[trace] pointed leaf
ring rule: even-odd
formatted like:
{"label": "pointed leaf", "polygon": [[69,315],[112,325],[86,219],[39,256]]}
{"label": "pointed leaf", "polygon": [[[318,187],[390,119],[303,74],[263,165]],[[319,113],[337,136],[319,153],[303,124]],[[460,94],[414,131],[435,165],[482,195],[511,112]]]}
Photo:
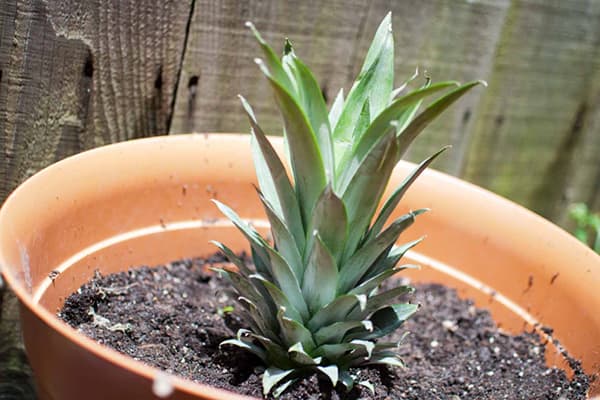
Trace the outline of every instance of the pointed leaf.
{"label": "pointed leaf", "polygon": [[286,316],[299,322],[303,322],[303,318],[301,314],[283,292],[276,286],[271,282],[263,278],[258,275],[251,275],[250,278],[260,281],[268,292],[278,309],[285,308],[285,316]]}
{"label": "pointed leaf", "polygon": [[[309,237],[314,238],[314,231],[317,231],[325,246],[331,253],[337,263],[340,259],[343,251],[348,229],[346,209],[344,204],[338,196],[333,191],[331,186],[327,185],[317,202],[314,209],[309,227],[307,231],[311,236]],[[310,249],[313,244],[310,240],[306,249]],[[330,222],[335,220],[335,224]]]}
{"label": "pointed leaf", "polygon": [[345,319],[348,314],[354,307],[362,302],[366,302],[366,296],[362,296],[349,294],[347,295],[340,296],[320,310],[316,312],[306,325],[310,330],[315,331],[321,327],[329,325],[336,322],[345,320]]}
{"label": "pointed leaf", "polygon": [[288,346],[288,348],[297,343],[301,343],[303,347],[308,353],[315,349],[316,345],[313,340],[311,332],[302,324],[285,316],[285,310],[281,308],[277,315],[277,316],[281,329],[281,336],[283,340]]}
{"label": "pointed leaf", "polygon": [[334,130],[337,123],[344,104],[344,91],[342,87],[338,92],[329,112],[329,120],[332,131]]}
{"label": "pointed leaf", "polygon": [[295,382],[297,381],[297,378],[292,378],[294,379],[289,379],[275,388],[273,391],[273,396],[274,398],[278,398],[285,390]]}
{"label": "pointed leaf", "polygon": [[224,345],[233,345],[244,349],[252,353],[260,358],[263,362],[267,361],[265,350],[251,343],[250,343],[236,339],[229,339],[220,343],[220,347]]}
{"label": "pointed leaf", "polygon": [[425,238],[423,237],[415,240],[404,244],[399,246],[393,246],[391,250],[387,256],[373,264],[370,270],[365,274],[361,280],[361,282],[365,282],[380,273],[387,270],[394,268],[399,261],[404,255],[406,252],[421,242]]}
{"label": "pointed leaf", "polygon": [[304,252],[305,236],[297,197],[292,185],[288,177],[285,167],[269,141],[257,122],[252,109],[245,99],[240,96],[240,100],[252,126],[252,139],[254,162],[258,181],[262,192],[273,206],[278,216],[284,220],[288,228],[294,237],[300,252]]}
{"label": "pointed leaf", "polygon": [[291,268],[297,280],[302,280],[303,272],[302,258],[293,236],[285,224],[275,212],[271,205],[259,191],[258,195],[264,208],[265,212],[270,223],[273,237],[277,250]]}
{"label": "pointed leaf", "polygon": [[424,128],[452,104],[474,87],[480,84],[487,85],[484,81],[476,81],[467,83],[448,93],[430,105],[409,124],[398,136],[399,156],[400,157],[404,154],[408,147],[412,142]]}
{"label": "pointed leaf", "polygon": [[280,254],[270,247],[268,247],[267,250],[269,254],[273,276],[276,284],[286,296],[300,314],[304,320],[308,319],[308,309],[298,282],[292,270],[285,260],[281,256]]}
{"label": "pointed leaf", "polygon": [[288,349],[288,353],[290,354],[290,358],[295,362],[302,365],[318,365],[321,359],[319,357],[315,359],[308,354],[304,349],[302,343],[298,342],[292,346]]}
{"label": "pointed leaf", "polygon": [[377,116],[386,105],[393,87],[394,59],[393,39],[391,29],[391,16],[387,15],[380,25],[365,60],[362,71],[351,89],[334,131],[334,151],[337,160],[345,158],[344,153],[349,150],[344,143],[351,143],[354,128],[366,99],[370,98],[370,116]]}
{"label": "pointed leaf", "polygon": [[316,137],[304,113],[289,92],[276,81],[265,68],[261,68],[271,85],[284,120],[285,134],[291,161],[297,195],[299,200],[300,209],[304,224],[308,221],[316,200],[325,186],[326,176],[323,161]]}
{"label": "pointed leaf", "polygon": [[389,217],[394,210],[408,189],[412,184],[421,174],[439,155],[451,146],[446,146],[419,164],[413,171],[400,185],[387,200],[372,226],[369,232],[367,240],[378,235]]}
{"label": "pointed leaf", "polygon": [[313,313],[321,309],[335,299],[338,279],[338,272],[335,260],[327,248],[318,234],[316,233],[310,256],[309,256],[302,286],[302,291],[310,312]]}
{"label": "pointed leaf", "polygon": [[287,65],[295,78],[298,91],[297,100],[301,108],[304,112],[310,124],[318,142],[327,176],[329,181],[332,180],[334,169],[334,160],[332,136],[328,117],[327,108],[321,90],[312,73],[306,65],[291,51],[288,56],[284,56],[284,65]]}
{"label": "pointed leaf", "polygon": [[393,102],[394,99],[413,81],[419,76],[419,69],[418,66],[413,74],[413,75],[408,78],[397,88],[392,90],[390,97],[390,102]]}
{"label": "pointed leaf", "polygon": [[263,387],[263,393],[266,397],[269,393],[274,387],[283,382],[283,380],[291,374],[294,370],[284,370],[272,367],[265,370],[262,381]]}
{"label": "pointed leaf", "polygon": [[334,388],[337,384],[339,377],[339,368],[335,365],[331,365],[329,366],[318,366],[317,369],[327,376],[330,380]]}
{"label": "pointed leaf", "polygon": [[215,245],[225,255],[227,259],[235,265],[243,275],[247,276],[252,273],[252,272],[238,256],[228,247],[222,243],[217,241],[211,240],[210,243]]}
{"label": "pointed leaf", "polygon": [[338,169],[339,174],[337,184],[340,190],[344,190],[350,179],[354,175],[360,164],[382,137],[392,131],[396,131],[397,127],[393,126],[391,123],[400,119],[405,115],[412,115],[420,103],[424,98],[453,86],[457,86],[457,82],[450,81],[437,83],[430,86],[416,90],[396,100],[378,116],[370,125],[360,140],[356,141],[352,152],[345,153],[345,157],[340,160],[338,164],[344,168]]}
{"label": "pointed leaf", "polygon": [[[215,199],[211,200],[225,216],[230,219],[235,226],[241,231],[250,243],[254,252],[262,262],[262,264],[255,264],[257,270],[261,273],[271,276],[271,272],[268,268],[269,262],[269,255],[265,248],[269,247],[268,243],[262,238],[258,232],[246,223],[229,207]],[[259,267],[268,267],[265,270],[259,269]]]}
{"label": "pointed leaf", "polygon": [[369,390],[373,396],[375,393],[374,385],[370,382],[366,380],[358,382],[358,385],[362,386]]}
{"label": "pointed leaf", "polygon": [[252,23],[248,21],[246,25],[252,32],[259,43],[264,55],[266,64],[270,72],[276,81],[288,91],[293,91],[293,86],[289,78],[285,72],[278,57],[270,46],[266,42]]}
{"label": "pointed leaf", "polygon": [[362,311],[357,308],[349,315],[349,318],[362,319],[367,317],[371,313],[389,304],[395,299],[400,296],[411,293],[415,290],[412,286],[402,285],[383,292],[372,297],[368,298],[366,308]]}
{"label": "pointed leaf", "polygon": [[419,306],[415,304],[403,303],[389,306],[379,310],[372,315],[370,319],[372,321],[374,328],[373,332],[367,335],[363,336],[363,338],[370,339],[375,339],[384,336],[393,332],[407,319],[418,310]]}
{"label": "pointed leaf", "polygon": [[354,288],[348,293],[352,294],[361,295],[365,295],[369,293],[376,288],[384,281],[395,274],[404,269],[414,267],[411,265],[404,265],[402,266],[386,270],[364,281]]}
{"label": "pointed leaf", "polygon": [[343,272],[340,277],[339,286],[339,292],[344,293],[350,290],[369,270],[373,264],[393,243],[397,241],[400,234],[413,223],[416,216],[423,212],[423,210],[407,213],[396,220],[384,231],[374,239],[368,242],[355,253],[343,266]]}
{"label": "pointed leaf", "polygon": [[360,328],[367,331],[373,329],[371,321],[358,321],[343,321],[337,322],[325,327],[321,328],[314,334],[314,338],[318,345],[329,343],[333,343],[333,344],[341,342],[347,332],[355,328]]}
{"label": "pointed leaf", "polygon": [[343,370],[341,372],[340,370],[340,375],[339,379],[345,388],[346,392],[347,392],[351,391],[354,385],[354,378],[347,371]]}
{"label": "pointed leaf", "polygon": [[349,234],[342,260],[347,260],[355,251],[362,237],[365,233],[388,182],[391,173],[397,161],[397,145],[393,131],[382,139],[373,150],[363,161],[344,192],[342,192],[342,199],[346,207],[348,215]]}

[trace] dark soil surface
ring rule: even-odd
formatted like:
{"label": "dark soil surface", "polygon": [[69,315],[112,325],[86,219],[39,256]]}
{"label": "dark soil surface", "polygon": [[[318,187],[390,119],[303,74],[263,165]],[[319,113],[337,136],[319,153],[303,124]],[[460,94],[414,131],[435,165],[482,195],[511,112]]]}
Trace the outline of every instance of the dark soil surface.
{"label": "dark soil surface", "polygon": [[[150,268],[144,267],[118,274],[97,277],[69,297],[59,316],[73,327],[101,343],[141,361],[185,378],[261,398],[261,373],[263,369],[258,359],[234,347],[219,348],[219,343],[234,334],[241,324],[235,310],[228,312],[234,302],[226,295],[227,282],[206,272],[209,265],[223,260],[216,256],[211,259],[175,262],[166,266]],[[295,384],[282,395],[281,399],[440,399],[448,400],[485,399],[585,399],[590,378],[584,374],[576,361],[571,362],[575,374],[570,381],[563,371],[546,367],[544,360],[544,346],[535,334],[507,335],[499,331],[488,312],[475,308],[470,301],[459,299],[454,290],[438,285],[418,285],[412,301],[422,303],[422,308],[390,340],[399,339],[403,332],[411,331],[400,348],[408,369],[402,370],[385,367],[353,370],[360,380],[369,380],[375,387],[375,394],[358,385],[349,393],[338,391],[316,374]]]}

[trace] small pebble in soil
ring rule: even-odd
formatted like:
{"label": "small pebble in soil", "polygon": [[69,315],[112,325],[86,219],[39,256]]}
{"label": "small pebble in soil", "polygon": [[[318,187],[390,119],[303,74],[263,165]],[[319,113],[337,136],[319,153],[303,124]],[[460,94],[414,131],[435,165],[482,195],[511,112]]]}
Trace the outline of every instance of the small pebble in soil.
{"label": "small pebble in soil", "polygon": [[[207,272],[207,267],[224,261],[223,256],[216,255],[208,259],[186,260],[159,267],[145,267],[106,276],[97,275],[68,298],[58,316],[77,330],[105,345],[166,372],[247,395],[261,397],[261,375],[264,368],[255,357],[234,347],[219,348],[219,343],[234,334],[243,324],[225,281]],[[410,332],[398,349],[407,366],[404,370],[385,367],[369,367],[350,371],[361,381],[366,381],[373,385],[374,393],[365,385],[357,385],[348,393],[331,387],[327,380],[316,374],[309,376],[290,387],[279,399],[420,399],[482,400],[487,399],[585,399],[591,378],[584,373],[578,362],[568,358],[574,374],[570,380],[562,370],[547,367],[544,358],[544,346],[537,335],[529,333],[512,336],[499,330],[487,311],[478,309],[468,300],[459,299],[454,290],[438,285],[417,285],[411,300],[423,306],[403,327],[385,340],[399,340],[405,331]],[[156,390],[163,394],[170,389],[159,378]]]}

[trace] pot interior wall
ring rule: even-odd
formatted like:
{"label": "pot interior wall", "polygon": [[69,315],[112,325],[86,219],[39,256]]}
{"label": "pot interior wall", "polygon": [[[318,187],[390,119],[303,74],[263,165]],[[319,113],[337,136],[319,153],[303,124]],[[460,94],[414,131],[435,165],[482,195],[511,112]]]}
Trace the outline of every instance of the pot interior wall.
{"label": "pot interior wall", "polygon": [[[0,263],[8,280],[27,308],[42,319],[52,318],[67,296],[92,277],[96,269],[105,274],[141,265],[155,265],[182,258],[212,254],[214,248],[208,240],[220,240],[239,250],[247,248],[244,240],[218,212],[209,199],[216,198],[232,207],[265,233],[267,227],[251,181],[255,180],[251,162],[248,138],[229,135],[189,135],[142,140],[106,147],[65,160],[35,176],[13,194],[0,212]],[[581,359],[588,374],[597,372],[600,364],[600,297],[595,293],[600,284],[600,259],[564,232],[518,206],[482,190],[435,172],[427,172],[412,188],[396,214],[427,206],[433,211],[420,217],[401,240],[405,242],[427,234],[427,239],[406,258],[423,266],[423,270],[409,273],[413,280],[442,282],[457,288],[462,296],[473,298],[479,306],[489,308],[497,322],[507,331],[520,332],[538,322],[553,327],[555,335],[571,354]],[[413,167],[407,163],[401,163],[391,184],[398,185]],[[564,360],[555,348],[549,347],[549,363],[565,367]],[[600,395],[600,387],[592,390]]]}

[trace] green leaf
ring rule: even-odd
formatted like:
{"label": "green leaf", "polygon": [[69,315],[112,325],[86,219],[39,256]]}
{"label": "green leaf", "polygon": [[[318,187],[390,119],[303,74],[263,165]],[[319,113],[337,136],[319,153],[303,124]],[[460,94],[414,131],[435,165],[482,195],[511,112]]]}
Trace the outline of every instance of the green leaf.
{"label": "green leaf", "polygon": [[373,396],[375,393],[374,385],[370,382],[366,380],[358,382],[358,385],[362,386],[369,390]]}
{"label": "green leaf", "polygon": [[323,243],[319,235],[317,233],[312,248],[304,275],[302,287],[302,291],[310,312],[313,313],[321,309],[335,299],[338,277],[338,272],[335,260],[330,252]]}
{"label": "green leaf", "polygon": [[252,272],[238,256],[228,247],[222,243],[212,240],[211,239],[210,243],[215,245],[226,257],[226,258],[236,266],[242,274],[242,275],[247,276],[251,274]]}
{"label": "green leaf", "polygon": [[403,265],[399,267],[392,268],[379,273],[375,276],[364,279],[359,285],[352,289],[349,293],[357,295],[364,295],[368,294],[377,287],[384,281],[388,278],[397,273],[405,269],[412,268],[417,268],[417,266],[412,265]]}
{"label": "green leaf", "polygon": [[371,121],[370,112],[370,102],[368,96],[365,101],[354,129],[352,137],[353,137],[353,141],[358,141],[362,136],[369,126]]}
{"label": "green leaf", "polygon": [[266,69],[262,68],[263,72],[271,85],[284,120],[285,134],[291,161],[293,174],[302,217],[305,224],[309,219],[316,201],[326,184],[326,176],[323,161],[316,137],[304,113],[290,93],[275,80]]}
{"label": "green leaf", "polygon": [[244,349],[252,353],[260,358],[263,362],[267,361],[266,353],[264,349],[251,343],[243,341],[236,339],[229,339],[220,343],[220,347],[224,345],[233,345]]}
{"label": "green leaf", "polygon": [[370,314],[392,302],[396,298],[403,295],[414,292],[414,288],[406,285],[402,285],[373,296],[368,298],[366,306],[364,310],[361,310],[357,308],[349,315],[349,318],[356,319],[361,319],[365,318]]}
{"label": "green leaf", "polygon": [[273,396],[274,398],[278,398],[283,392],[297,380],[297,378],[293,378],[295,379],[290,379],[286,381],[277,387],[273,390]]}
{"label": "green leaf", "polygon": [[309,315],[307,305],[302,294],[299,283],[287,262],[283,259],[279,253],[270,247],[267,248],[269,254],[273,276],[276,284],[298,311],[304,320],[307,320]]}
{"label": "green leaf", "polygon": [[333,191],[331,186],[327,185],[317,202],[314,209],[309,227],[306,232],[310,235],[308,242],[307,249],[311,249],[314,232],[317,231],[324,244],[331,253],[335,261],[339,262],[344,248],[345,242],[348,232],[346,208],[344,204],[341,200]]}
{"label": "green leaf", "polygon": [[342,196],[348,215],[349,234],[342,260],[347,260],[355,251],[372,218],[381,197],[387,185],[389,178],[397,160],[397,146],[394,133],[392,132],[382,139],[373,150],[363,161],[348,185]]}
{"label": "green leaf", "polygon": [[[242,316],[255,333],[265,336],[271,337],[275,337],[274,331],[275,333],[279,328],[278,323],[275,318],[275,312],[271,311],[272,306],[270,305],[273,301],[267,295],[263,298],[263,302],[255,301],[259,304],[262,304],[260,308],[256,306],[256,303],[245,297],[241,296],[237,298],[238,302],[248,313],[242,313]],[[269,308],[263,305],[268,302],[269,304]],[[265,310],[269,310],[266,313]]]}
{"label": "green leaf", "polygon": [[266,136],[258,124],[251,107],[243,97],[239,96],[240,100],[252,126],[252,139],[254,162],[257,178],[262,192],[273,206],[278,216],[284,220],[288,228],[294,237],[300,252],[304,253],[305,235],[297,197],[283,164]]}
{"label": "green leaf", "polygon": [[386,201],[370,230],[366,239],[369,240],[378,235],[390,216],[397,206],[408,189],[412,184],[421,174],[439,155],[451,146],[446,146],[419,164],[410,175],[405,178],[405,179]]}
{"label": "green leaf", "polygon": [[329,112],[329,120],[331,129],[333,130],[337,124],[340,114],[343,109],[344,101],[344,91],[342,87],[338,92]]}
{"label": "green leaf", "polygon": [[328,377],[334,387],[336,386],[339,378],[339,369],[337,365],[330,365],[328,366],[318,366],[317,369]]}
{"label": "green leaf", "polygon": [[341,372],[340,370],[340,375],[339,379],[345,388],[346,392],[350,392],[352,389],[354,385],[354,379],[347,371],[343,370]]}
{"label": "green leaf", "polygon": [[365,331],[369,331],[373,329],[371,321],[353,320],[355,321],[343,321],[337,322],[325,327],[321,328],[314,334],[314,338],[317,344],[320,345],[328,343],[333,343],[333,344],[341,342],[347,332],[355,328],[359,328]]}
{"label": "green leaf", "polygon": [[453,86],[458,86],[457,82],[451,81],[449,82],[442,82],[423,88],[414,91],[396,100],[378,116],[370,125],[362,137],[356,141],[351,152],[347,152],[343,158],[337,163],[342,167],[338,169],[338,179],[337,183],[339,190],[343,191],[348,184],[350,179],[354,175],[360,164],[382,137],[398,128],[391,123],[400,119],[406,119],[412,116],[424,98]]}
{"label": "green leaf", "polygon": [[379,310],[372,315],[370,319],[372,322],[374,327],[373,332],[362,337],[366,339],[375,339],[386,335],[394,331],[407,319],[418,310],[419,305],[404,303],[389,306]]}
{"label": "green leaf", "polygon": [[484,81],[474,81],[461,86],[448,93],[430,105],[409,124],[398,136],[399,156],[400,157],[405,153],[408,147],[417,136],[427,126],[445,110],[452,104],[474,87],[480,84],[487,85]]}
{"label": "green leaf", "polygon": [[327,176],[329,181],[332,181],[334,169],[334,159],[332,135],[328,117],[327,108],[320,88],[309,68],[299,59],[295,55],[290,49],[289,55],[284,56],[284,65],[287,65],[295,78],[298,92],[297,99],[301,108],[309,121],[313,131],[316,135]]}
{"label": "green leaf", "polygon": [[298,342],[289,348],[288,350],[291,360],[299,364],[304,365],[311,366],[320,364],[321,359],[320,357],[314,358],[309,355],[304,349],[302,343]]}
{"label": "green leaf", "polygon": [[379,26],[366,57],[359,77],[351,89],[334,131],[335,149],[336,158],[340,156],[346,151],[344,143],[350,143],[355,126],[366,99],[370,98],[370,115],[374,117],[378,115],[387,104],[393,87],[394,65],[394,59],[393,38],[391,30],[391,15],[387,15]]}
{"label": "green leaf", "polygon": [[272,49],[266,42],[252,23],[248,21],[246,25],[251,30],[258,42],[263,52],[268,69],[276,81],[287,90],[293,93],[293,87],[292,83],[284,70],[279,58]]}
{"label": "green leaf", "polygon": [[258,232],[246,223],[229,207],[215,199],[211,200],[226,217],[230,219],[235,226],[241,231],[250,243],[253,250],[262,263],[255,263],[258,272],[269,277],[273,273],[268,269],[269,261],[269,256],[266,248],[270,247],[268,243],[262,238]]}
{"label": "green leaf", "polygon": [[421,242],[425,238],[423,237],[415,240],[404,244],[399,246],[393,246],[391,250],[388,255],[375,263],[373,265],[369,271],[365,274],[361,280],[361,282],[365,282],[371,278],[384,271],[394,268],[399,261],[404,255],[406,252]]}
{"label": "green leaf", "polygon": [[258,190],[258,196],[261,201],[270,224],[273,237],[277,250],[291,268],[295,276],[298,281],[302,280],[303,272],[302,257],[293,236],[284,223],[275,212],[271,205]]}
{"label": "green leaf", "polygon": [[419,76],[419,69],[418,66],[413,74],[413,75],[408,78],[397,88],[392,90],[391,94],[390,95],[390,102],[393,102],[396,97],[405,90],[407,86]]}
{"label": "green leaf", "polygon": [[375,238],[365,244],[344,264],[341,276],[339,282],[338,293],[345,293],[355,286],[358,281],[366,274],[374,263],[393,243],[397,241],[400,234],[414,222],[416,216],[425,211],[424,209],[410,212],[397,219],[385,230]]}
{"label": "green leaf", "polygon": [[[264,286],[273,300],[278,309],[285,308],[285,316],[286,316],[299,322],[303,322],[303,318],[301,314],[287,297],[284,292],[279,289],[276,285],[260,276],[255,274],[250,276],[250,278],[260,281]],[[269,315],[272,313],[267,311]],[[263,310],[264,313],[267,310]]]}
{"label": "green leaf", "polygon": [[269,394],[272,389],[279,384],[295,370],[284,370],[274,367],[270,367],[272,368],[267,368],[263,374],[262,385],[263,383],[263,393],[265,396]]}
{"label": "green leaf", "polygon": [[405,365],[401,358],[394,352],[383,352],[380,354],[376,354],[369,360],[362,365],[377,365],[377,364],[393,366],[394,367],[405,368]]}
{"label": "green leaf", "polygon": [[321,327],[326,326],[339,321],[343,321],[352,309],[356,306],[362,304],[366,304],[366,296],[349,294],[340,296],[320,310],[316,312],[306,325],[310,330],[315,331]]}
{"label": "green leaf", "polygon": [[289,318],[285,316],[285,309],[280,308],[280,310],[277,314],[277,318],[279,322],[281,329],[280,335],[288,346],[288,348],[297,343],[301,343],[304,349],[308,352],[312,352],[316,346],[311,333],[304,325],[295,320]]}

